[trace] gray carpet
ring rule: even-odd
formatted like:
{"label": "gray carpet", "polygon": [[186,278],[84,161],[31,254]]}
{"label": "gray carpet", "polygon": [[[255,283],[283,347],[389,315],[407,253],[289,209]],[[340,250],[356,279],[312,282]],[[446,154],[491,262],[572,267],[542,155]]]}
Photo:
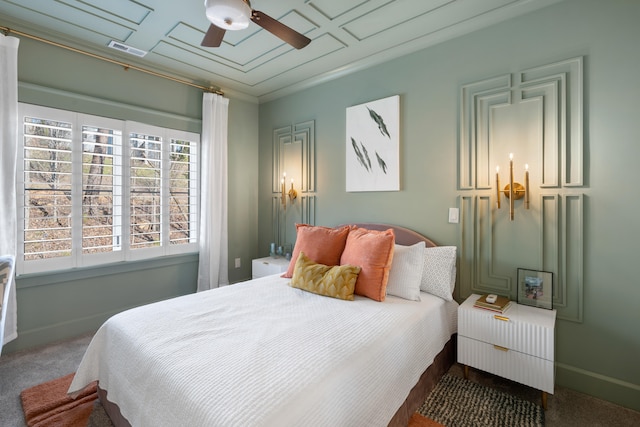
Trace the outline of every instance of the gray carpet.
{"label": "gray carpet", "polygon": [[[22,390],[60,377],[75,372],[90,341],[93,334],[87,334],[74,339],[49,345],[38,349],[1,356],[0,361],[0,427],[26,427],[19,395]],[[90,418],[89,427],[113,427],[101,405],[97,404]]]}
{"label": "gray carpet", "polygon": [[502,392],[450,374],[445,374],[417,412],[446,426],[465,427],[517,427],[539,427],[544,426],[544,413],[541,407],[532,402],[521,399],[511,394]]}
{"label": "gray carpet", "polygon": [[19,394],[22,390],[60,377],[75,372],[90,340],[92,335],[85,335],[76,339],[54,344],[32,351],[20,352],[1,356],[0,361],[0,409],[0,426],[7,427],[24,427],[25,425]]}

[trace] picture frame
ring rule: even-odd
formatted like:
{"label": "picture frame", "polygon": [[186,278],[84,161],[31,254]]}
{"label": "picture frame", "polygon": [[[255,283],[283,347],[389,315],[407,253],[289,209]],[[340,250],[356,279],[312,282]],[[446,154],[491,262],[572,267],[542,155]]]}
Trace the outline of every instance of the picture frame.
{"label": "picture frame", "polygon": [[553,307],[553,273],[551,272],[522,268],[518,268],[517,273],[518,293],[517,291],[518,300],[518,304],[531,306],[551,310]]}
{"label": "picture frame", "polygon": [[399,160],[400,128],[400,95],[395,95],[346,108],[346,192],[400,191],[400,164]]}

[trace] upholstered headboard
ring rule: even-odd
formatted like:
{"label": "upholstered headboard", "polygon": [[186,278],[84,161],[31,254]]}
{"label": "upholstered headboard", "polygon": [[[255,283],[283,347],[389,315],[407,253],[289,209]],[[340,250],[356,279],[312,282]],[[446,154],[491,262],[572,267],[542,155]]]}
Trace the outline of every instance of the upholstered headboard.
{"label": "upholstered headboard", "polygon": [[438,245],[428,238],[419,233],[404,227],[394,225],[379,223],[354,223],[349,225],[353,225],[364,228],[374,230],[386,230],[390,228],[394,231],[396,243],[402,245],[411,245],[424,240],[426,247],[434,247]]}

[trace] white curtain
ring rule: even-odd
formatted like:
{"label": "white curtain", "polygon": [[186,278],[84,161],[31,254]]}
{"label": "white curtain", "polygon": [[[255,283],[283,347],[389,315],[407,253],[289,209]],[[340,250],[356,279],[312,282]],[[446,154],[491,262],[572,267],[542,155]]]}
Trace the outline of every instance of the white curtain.
{"label": "white curtain", "polygon": [[198,291],[202,291],[223,286],[228,284],[228,173],[228,144],[227,140],[228,128],[228,99],[214,93],[204,93],[203,100],[201,147],[201,198],[199,248]]}
{"label": "white curtain", "polygon": [[[18,103],[17,90],[18,86],[17,67],[19,39],[0,34],[0,256],[8,256],[15,259],[17,247],[16,176],[17,143],[18,125]],[[0,352],[3,345],[17,338],[17,310],[15,286],[12,276],[7,283],[9,292],[7,297],[1,299],[7,302],[6,307],[3,303],[1,319],[4,319],[4,323],[0,320]]]}

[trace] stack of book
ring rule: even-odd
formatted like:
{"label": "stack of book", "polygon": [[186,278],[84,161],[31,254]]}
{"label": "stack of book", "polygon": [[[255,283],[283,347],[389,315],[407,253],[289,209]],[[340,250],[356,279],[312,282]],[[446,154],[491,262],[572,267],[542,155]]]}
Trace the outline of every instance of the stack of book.
{"label": "stack of book", "polygon": [[491,303],[487,302],[486,299],[488,295],[485,294],[478,298],[474,304],[474,307],[480,308],[500,313],[504,313],[510,307],[512,302],[506,297],[502,296],[498,296],[495,302]]}

